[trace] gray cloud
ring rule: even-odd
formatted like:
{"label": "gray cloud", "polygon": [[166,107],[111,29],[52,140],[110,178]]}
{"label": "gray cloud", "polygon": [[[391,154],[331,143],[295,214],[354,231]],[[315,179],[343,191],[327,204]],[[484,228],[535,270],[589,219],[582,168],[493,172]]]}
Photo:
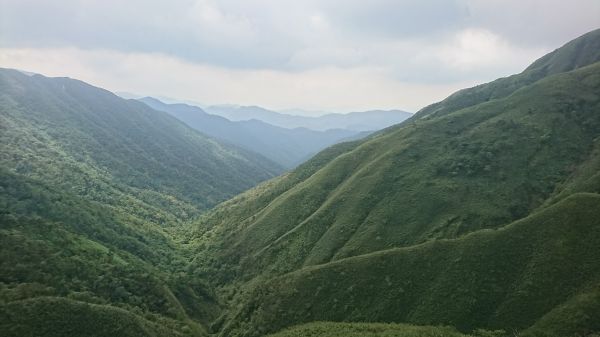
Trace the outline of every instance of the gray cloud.
{"label": "gray cloud", "polygon": [[419,37],[460,29],[469,16],[468,6],[460,1],[456,0],[408,0],[404,1],[386,0],[377,0],[369,1],[366,7],[364,1],[354,0],[346,1],[326,1],[325,8],[335,22],[350,28],[353,34],[377,35],[394,38]]}
{"label": "gray cloud", "polygon": [[[164,53],[192,61],[239,68],[260,68],[287,69],[314,67],[339,61],[340,57],[330,58],[338,51],[350,51],[348,65],[374,58],[361,50],[367,40],[384,39],[390,44],[398,40],[426,39],[428,43],[436,44],[462,29],[474,27],[491,31],[514,43],[549,47],[600,26],[600,2],[593,0],[560,1],[554,0],[504,1],[448,0],[375,0],[366,2],[361,0],[283,1],[263,0],[241,1],[182,0],[170,1],[88,1],[64,0],[58,5],[55,1],[1,0],[2,15],[0,43],[2,47],[50,47],[73,46],[81,48],[100,48],[124,51]],[[326,32],[316,26],[315,18],[320,18],[328,27]],[[330,50],[317,51],[324,45]]]}
{"label": "gray cloud", "polygon": [[[119,65],[121,61],[132,67],[147,55],[156,60],[181,60],[176,72],[183,76],[215,76],[214,83],[222,83],[222,87],[208,88],[214,97],[227,97],[236,78],[246,76],[245,84],[257,88],[264,85],[265,78],[283,78],[291,94],[279,94],[296,107],[298,101],[314,99],[315,92],[306,89],[305,85],[326,81],[327,88],[348,87],[350,79],[361,80],[355,74],[363,74],[365,80],[377,82],[370,88],[372,97],[383,91],[391,97],[380,97],[379,101],[396,102],[403,108],[402,101],[383,88],[393,86],[407,90],[412,85],[422,91],[422,98],[415,93],[408,106],[415,107],[440,97],[440,90],[486,81],[520,71],[537,57],[586,32],[600,27],[600,0],[368,0],[175,0],[165,1],[129,0],[67,0],[55,1],[33,0],[0,0],[0,57],[5,66],[12,64],[26,67],[40,55],[50,52],[58,58],[60,54],[84,57],[75,75],[100,79],[102,83],[114,83],[100,73],[109,71],[121,81],[129,81],[132,87],[119,87],[132,92],[151,79]],[[31,70],[42,68],[52,73],[69,75],[72,70],[56,60],[54,69],[31,63]],[[148,65],[156,81],[174,78]],[[343,106],[339,103],[319,98],[321,106]],[[110,61],[92,56],[115,51]],[[238,88],[240,100],[253,104],[251,97],[240,94],[243,88]],[[253,103],[269,105],[267,93]],[[365,98],[362,105],[356,100],[354,107],[365,106],[375,100]],[[119,74],[142,79],[135,82]],[[275,106],[286,106],[284,101],[276,101]],[[331,99],[344,97],[332,92]],[[322,73],[331,74],[331,79],[318,75]],[[198,73],[185,73],[194,68]],[[232,96],[230,102],[239,103]]]}

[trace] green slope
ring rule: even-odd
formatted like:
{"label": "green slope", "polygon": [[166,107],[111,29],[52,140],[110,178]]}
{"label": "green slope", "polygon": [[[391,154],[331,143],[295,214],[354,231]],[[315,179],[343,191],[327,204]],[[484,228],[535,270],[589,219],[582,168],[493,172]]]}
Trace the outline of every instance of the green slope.
{"label": "green slope", "polygon": [[[596,248],[600,243],[600,194],[576,194],[526,218],[501,229],[480,231],[455,240],[438,240],[415,246],[367,254],[301,270],[264,282],[250,293],[246,303],[223,331],[224,336],[246,335],[250,332],[275,331],[287,326],[315,320],[381,322],[408,322],[416,324],[441,324],[455,326],[466,332],[477,328],[512,329],[525,330],[549,313],[554,318],[538,324],[571,325],[571,315],[551,313],[562,306],[571,311],[582,305],[586,305],[588,320],[579,322],[564,332],[564,337],[598,330],[596,317],[600,317],[600,306],[585,304],[585,299],[575,298],[594,289],[597,299],[597,287],[600,283],[600,262]],[[571,300],[576,308],[568,308]]]}
{"label": "green slope", "polygon": [[[21,327],[3,324],[0,335],[47,335],[41,327],[48,327],[48,334],[61,335],[77,334],[98,316],[98,324],[115,323],[96,335],[107,335],[121,330],[120,324],[137,315],[160,325],[163,320],[173,323],[173,334],[204,335],[201,323],[209,323],[218,315],[220,308],[210,287],[201,281],[185,274],[188,257],[175,236],[184,221],[194,218],[207,208],[280,172],[279,166],[255,154],[217,142],[191,129],[167,114],[153,110],[139,102],[123,100],[108,92],[76,80],[25,75],[17,71],[2,69],[0,73],[0,283],[0,303]],[[156,330],[134,320],[120,335],[164,335]],[[71,300],[97,304],[102,307],[86,305],[85,316],[75,330],[68,329],[73,322],[68,313],[82,307]],[[39,311],[55,305],[35,300],[41,296],[56,296],[56,307],[66,311],[41,315]],[[88,332],[93,334],[94,326],[89,325]]]}
{"label": "green slope", "polygon": [[446,327],[429,327],[413,326],[401,324],[385,324],[371,323],[369,324],[353,323],[317,322],[319,323],[311,323],[291,328],[268,336],[273,337],[467,337],[453,329]]}
{"label": "green slope", "polygon": [[519,90],[510,96],[427,120],[416,119],[362,143],[325,164],[305,179],[293,181],[305,168],[261,189],[258,206],[255,198],[247,197],[221,205],[204,222],[212,241],[222,242],[216,253],[224,258],[217,264],[225,263],[244,275],[288,272],[303,266],[324,263],[346,257],[394,247],[408,246],[434,239],[457,237],[476,230],[499,227],[525,216],[543,204],[553,193],[591,153],[594,141],[600,134],[600,98],[597,93],[600,86],[600,63],[567,73],[555,75]]}
{"label": "green slope", "polygon": [[[208,330],[220,336],[260,336],[279,331],[276,336],[408,336],[513,335],[517,330],[520,336],[592,336],[600,331],[600,138],[600,32],[595,30],[535,62],[524,73],[460,92],[419,112],[414,118],[359,141],[338,144],[323,151],[293,171],[252,188],[200,216],[203,210],[270,177],[281,168],[254,154],[215,142],[167,115],[74,80],[27,76],[12,70],[0,70],[0,336],[84,335],[155,336],[204,336]],[[197,228],[185,226],[191,219]]]}
{"label": "green slope", "polygon": [[107,91],[67,78],[47,78],[39,75],[27,76],[17,71],[2,69],[0,73],[0,124],[2,167],[25,176],[46,181],[90,199],[113,205],[127,204],[142,216],[149,217],[158,209],[169,212],[177,218],[184,219],[257,184],[281,171],[279,166],[260,156],[237,148],[223,145],[197,132],[165,113],[153,110],[134,100],[124,100]]}
{"label": "green slope", "polygon": [[5,305],[0,305],[0,329],[5,337],[24,337],[43,336],[48,337],[57,336],[95,336],[99,337],[130,336],[134,337],[183,336],[187,330],[179,326],[176,321],[164,320],[157,322],[152,322],[122,309],[107,306],[75,301],[62,298],[44,297],[34,299],[12,302]]}
{"label": "green slope", "polygon": [[600,28],[569,42],[560,48],[548,54],[536,61],[520,74],[498,79],[492,82],[459,91],[453,94],[444,100],[426,107],[417,113],[416,117],[420,118],[428,116],[441,115],[492,100],[506,97],[522,87],[533,83],[550,75],[571,71],[583,66],[600,61]]}
{"label": "green slope", "polygon": [[[184,252],[168,233],[158,226],[131,215],[126,209],[117,209],[111,206],[87,200],[40,182],[5,171],[0,171],[0,271],[0,304],[12,308],[29,303],[20,301],[45,296],[59,297],[120,308],[115,314],[127,311],[142,315],[153,321],[169,320],[176,322],[177,330],[192,331],[197,336],[201,330],[199,323],[208,323],[218,315],[220,308],[210,287],[200,280],[189,277],[184,273],[187,262]],[[35,320],[39,326],[70,325],[70,316],[63,316],[60,322],[55,317],[34,315],[30,317],[20,317],[23,321]],[[12,331],[7,323],[0,328]]]}
{"label": "green slope", "polygon": [[[529,335],[549,333],[561,328],[565,335],[587,334],[596,330],[596,287],[600,282],[600,260],[593,247],[598,244],[600,145],[600,62],[600,31],[595,31],[573,41],[533,64],[524,73],[460,92],[419,112],[414,118],[363,140],[331,147],[292,172],[268,182],[216,207],[199,221],[195,242],[198,253],[194,272],[218,285],[231,310],[212,325],[223,336],[255,336],[304,322],[319,321],[401,322],[452,325],[468,333],[475,328],[528,330]],[[582,310],[591,310],[580,318]]]}

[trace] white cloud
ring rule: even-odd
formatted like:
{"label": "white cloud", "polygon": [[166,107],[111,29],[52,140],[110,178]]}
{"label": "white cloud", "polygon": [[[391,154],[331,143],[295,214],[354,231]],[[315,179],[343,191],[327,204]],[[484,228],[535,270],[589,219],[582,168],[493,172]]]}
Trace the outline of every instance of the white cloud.
{"label": "white cloud", "polygon": [[440,62],[444,62],[446,67],[457,70],[464,73],[470,72],[474,70],[483,71],[490,69],[495,72],[503,70],[512,70],[525,68],[528,65],[536,58],[550,51],[545,48],[526,48],[513,45],[507,40],[487,30],[481,29],[466,29],[456,33],[454,37],[442,45],[437,49],[435,54]]}
{"label": "white cloud", "polygon": [[[349,109],[388,107],[415,109],[448,95],[454,88],[487,81],[520,71],[538,57],[577,36],[600,26],[600,1],[594,0],[414,0],[173,0],[169,1],[63,0],[59,2],[32,0],[0,0],[0,46],[5,67],[11,64],[49,74],[77,77],[117,90],[137,91],[219,103],[261,104],[273,107],[299,107]],[[54,61],[36,57],[48,52]]]}
{"label": "white cloud", "polygon": [[328,67],[297,72],[289,72],[273,70],[242,70],[195,64],[160,54],[125,53],[105,50],[83,50],[71,48],[54,49],[0,49],[0,66],[27,70],[53,76],[70,76],[113,91],[122,91],[159,96],[168,96],[211,104],[224,103],[235,103],[247,105],[260,105],[276,109],[299,108],[311,110],[350,111],[380,108],[386,109],[401,108],[414,111],[434,100],[441,99],[453,91],[470,84],[462,82],[443,85],[401,83],[389,78],[385,69],[374,67],[360,67],[349,69]]}

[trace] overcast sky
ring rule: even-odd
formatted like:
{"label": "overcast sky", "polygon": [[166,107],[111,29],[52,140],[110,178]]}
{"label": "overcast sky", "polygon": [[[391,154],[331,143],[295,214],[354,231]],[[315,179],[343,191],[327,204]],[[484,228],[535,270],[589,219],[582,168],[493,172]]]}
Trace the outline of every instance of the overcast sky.
{"label": "overcast sky", "polygon": [[0,67],[18,68],[51,76],[67,76],[80,79],[113,91],[122,91],[196,101],[208,104],[231,103],[262,106],[274,109],[300,108],[312,110],[347,111],[396,108],[413,111],[445,97],[458,89],[521,71],[535,59],[584,33],[600,27],[600,1],[596,0],[291,0],[130,0],[126,1],[96,0],[0,0]]}

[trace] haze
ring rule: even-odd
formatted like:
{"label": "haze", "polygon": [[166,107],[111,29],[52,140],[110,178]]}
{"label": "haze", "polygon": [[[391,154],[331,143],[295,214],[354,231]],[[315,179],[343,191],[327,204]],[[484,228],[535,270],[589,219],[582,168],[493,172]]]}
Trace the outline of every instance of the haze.
{"label": "haze", "polygon": [[333,0],[283,1],[279,0],[225,1],[200,0],[192,1],[62,1],[60,6],[51,1],[1,0],[0,5],[0,67],[16,68],[52,76],[67,76],[80,79],[111,90],[170,97],[209,104],[227,103],[262,106],[277,110],[297,108],[315,111],[304,114],[318,114],[322,111],[353,111],[373,109],[401,109],[414,111],[459,89],[520,71],[534,60],[563,43],[600,25],[600,2],[594,0],[560,1],[484,1],[462,0],[451,1]]}

